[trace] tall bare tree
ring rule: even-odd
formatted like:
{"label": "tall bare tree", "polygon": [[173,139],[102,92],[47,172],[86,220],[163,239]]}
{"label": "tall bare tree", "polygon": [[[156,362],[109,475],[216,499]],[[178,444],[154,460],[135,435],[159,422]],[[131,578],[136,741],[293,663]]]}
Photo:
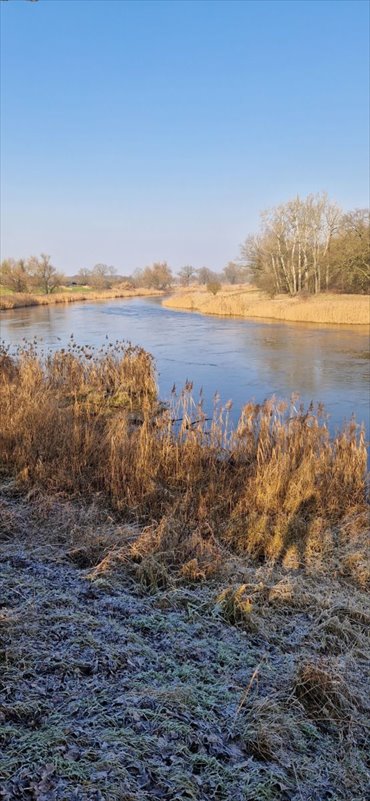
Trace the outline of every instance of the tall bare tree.
{"label": "tall bare tree", "polygon": [[64,283],[65,279],[64,275],[56,270],[56,269],[51,263],[51,257],[46,254],[41,254],[40,258],[32,257],[29,259],[28,263],[33,282],[36,288],[41,288],[46,294],[50,294],[58,287]]}
{"label": "tall bare tree", "polygon": [[243,265],[235,261],[229,261],[223,270],[223,277],[226,283],[233,285],[245,282],[247,278],[247,271]]}
{"label": "tall bare tree", "polygon": [[179,270],[179,278],[181,286],[189,286],[192,280],[196,276],[196,272],[194,268],[190,265],[186,265]]}
{"label": "tall bare tree", "polygon": [[85,275],[88,284],[96,289],[107,289],[112,287],[116,273],[116,269],[112,266],[107,265],[102,263],[98,263],[93,267],[91,271],[86,271]]}
{"label": "tall bare tree", "polygon": [[[337,205],[329,201],[328,196],[324,193],[319,195],[310,195],[303,200],[298,196],[293,200],[265,212],[261,215],[262,229],[258,237],[249,237],[241,248],[241,258],[249,267],[252,276],[258,285],[273,292],[285,292],[293,296],[303,290],[318,293],[322,288],[324,267],[327,263],[327,256],[331,243],[340,223],[341,211]],[[325,284],[327,289],[329,283],[329,273],[325,271]]]}

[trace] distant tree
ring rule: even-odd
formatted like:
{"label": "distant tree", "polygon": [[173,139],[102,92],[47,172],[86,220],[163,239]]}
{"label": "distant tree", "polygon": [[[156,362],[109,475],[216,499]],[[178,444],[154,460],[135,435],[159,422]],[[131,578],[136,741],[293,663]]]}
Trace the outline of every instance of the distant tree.
{"label": "distant tree", "polygon": [[15,292],[28,292],[29,290],[31,278],[27,264],[25,260],[21,259],[17,261],[13,259],[5,259],[0,266],[0,283],[5,287]]}
{"label": "distant tree", "polygon": [[196,271],[198,280],[198,284],[205,285],[214,278],[214,272],[208,268],[204,266],[203,266]]}
{"label": "distant tree", "polygon": [[102,263],[97,263],[92,269],[89,274],[87,283],[92,287],[99,290],[111,288],[115,280],[116,270],[113,266],[109,266]]}
{"label": "distant tree", "polygon": [[40,258],[31,257],[28,262],[30,272],[34,286],[42,289],[45,294],[51,294],[54,290],[65,282],[65,276],[61,273],[57,271],[50,261],[51,257],[46,254],[41,254]]}
{"label": "distant tree", "polygon": [[186,265],[179,270],[179,278],[181,286],[189,286],[192,280],[196,275],[196,271],[191,265]]}
{"label": "distant tree", "polygon": [[143,270],[136,270],[133,276],[136,286],[140,286],[158,290],[164,290],[170,287],[173,282],[173,275],[171,270],[166,262],[156,262],[151,267],[147,267]]}
{"label": "distant tree", "polygon": [[91,277],[91,270],[90,270],[86,268],[81,268],[78,272],[77,276],[76,277],[76,282],[80,285],[82,286],[89,285]]}
{"label": "distant tree", "polygon": [[226,266],[223,271],[223,276],[226,282],[227,283],[233,285],[240,283],[243,283],[247,280],[248,272],[243,264],[238,263],[234,261],[230,261]]}

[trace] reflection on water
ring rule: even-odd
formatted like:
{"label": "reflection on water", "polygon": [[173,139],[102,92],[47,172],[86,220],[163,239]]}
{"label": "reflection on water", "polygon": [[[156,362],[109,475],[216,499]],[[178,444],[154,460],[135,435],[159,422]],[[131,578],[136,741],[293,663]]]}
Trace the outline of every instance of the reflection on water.
{"label": "reflection on water", "polygon": [[100,345],[107,340],[127,340],[143,346],[155,356],[158,369],[161,397],[168,397],[174,382],[179,389],[187,379],[193,380],[196,394],[203,386],[205,397],[211,399],[217,389],[224,401],[232,399],[236,413],[248,399],[260,401],[273,394],[288,399],[292,392],[298,392],[306,404],[312,401],[325,403],[333,428],[355,413],[358,421],[364,421],[369,431],[369,358],[367,330],[363,328],[335,327],[205,316],[163,308],[157,299],[132,299],[93,303],[33,307],[2,313],[0,320],[1,339],[16,345],[23,339],[42,338],[45,346],[56,348],[64,346],[73,332],[76,343]]}

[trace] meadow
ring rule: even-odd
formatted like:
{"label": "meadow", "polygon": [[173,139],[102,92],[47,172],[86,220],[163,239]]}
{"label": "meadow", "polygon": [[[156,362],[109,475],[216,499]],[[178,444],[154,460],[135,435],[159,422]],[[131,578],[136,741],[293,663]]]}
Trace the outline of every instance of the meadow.
{"label": "meadow", "polygon": [[286,295],[279,295],[271,299],[263,292],[253,287],[244,284],[237,286],[225,285],[214,295],[204,287],[190,287],[179,290],[171,296],[163,300],[163,304],[167,307],[218,315],[262,318],[266,318],[296,322],[308,322],[325,324],[370,325],[370,300],[369,295],[359,295],[323,293],[317,295],[290,297]]}
{"label": "meadow", "polygon": [[69,347],[56,353],[40,353],[28,345],[13,353],[4,346],[0,354],[1,458],[0,516],[1,570],[4,603],[0,619],[2,755],[0,763],[5,798],[33,798],[63,801],[178,799],[241,801],[312,801],[323,798],[365,800],[368,782],[367,693],[370,612],[368,601],[370,578],[365,434],[353,421],[332,437],[326,425],[325,410],[269,400],[262,405],[247,403],[235,425],[230,422],[230,407],[216,403],[210,417],[193,398],[191,382],[165,406],[158,397],[154,359],[139,347],[116,344],[97,350],[75,344],[72,337]]}

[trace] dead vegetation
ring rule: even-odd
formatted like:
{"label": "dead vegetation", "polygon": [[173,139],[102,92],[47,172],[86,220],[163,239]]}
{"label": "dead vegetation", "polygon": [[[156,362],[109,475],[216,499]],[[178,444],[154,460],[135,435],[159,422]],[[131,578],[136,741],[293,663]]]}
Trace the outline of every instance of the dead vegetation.
{"label": "dead vegetation", "polygon": [[[16,475],[22,485],[91,499],[102,498],[121,519],[145,527],[141,548],[169,565],[178,564],[189,574],[210,575],[222,558],[222,548],[247,553],[256,558],[282,561],[298,567],[315,560],[317,568],[336,547],[336,527],[351,516],[352,525],[361,534],[366,526],[366,449],[363,432],[353,421],[331,438],[322,409],[301,408],[294,397],[289,405],[272,399],[261,405],[250,403],[243,408],[236,426],[230,424],[230,404],[222,408],[216,399],[212,418],[206,416],[201,402],[193,401],[190,384],[166,407],[158,401],[153,360],[143,349],[118,344],[96,351],[72,343],[67,350],[41,355],[30,345],[13,356],[4,347],[0,354],[0,401],[2,412],[0,456],[4,469]],[[357,569],[350,553],[347,570]],[[359,564],[365,582],[366,567]]]}
{"label": "dead vegetation", "polygon": [[229,409],[216,405],[211,421],[191,396],[191,384],[166,407],[158,401],[153,360],[142,349],[118,345],[97,352],[72,344],[64,353],[40,354],[28,346],[13,355],[4,348],[1,354],[0,402],[2,410],[0,451],[3,475],[0,491],[0,797],[7,801],[313,801],[365,801],[369,780],[368,741],[369,623],[369,559],[366,496],[366,451],[362,433],[353,423],[331,438],[322,411],[268,402],[261,406],[247,404],[235,429],[228,422]]}
{"label": "dead vegetation", "polygon": [[279,295],[270,299],[267,294],[253,287],[244,285],[236,286],[225,286],[215,296],[198,287],[178,291],[169,298],[165,298],[162,302],[167,307],[218,315],[265,318],[295,322],[308,322],[324,324],[370,325],[370,307],[368,295],[358,295],[325,293],[308,297],[303,294],[292,298],[285,295]]}
{"label": "dead vegetation", "polygon": [[92,301],[112,299],[159,295],[163,294],[162,292],[143,288],[137,289],[129,289],[125,286],[121,287],[118,286],[112,289],[92,290],[75,292],[67,291],[61,291],[48,294],[17,293],[7,294],[0,292],[0,311],[32,306],[57,304],[62,303],[69,303],[83,301]]}

